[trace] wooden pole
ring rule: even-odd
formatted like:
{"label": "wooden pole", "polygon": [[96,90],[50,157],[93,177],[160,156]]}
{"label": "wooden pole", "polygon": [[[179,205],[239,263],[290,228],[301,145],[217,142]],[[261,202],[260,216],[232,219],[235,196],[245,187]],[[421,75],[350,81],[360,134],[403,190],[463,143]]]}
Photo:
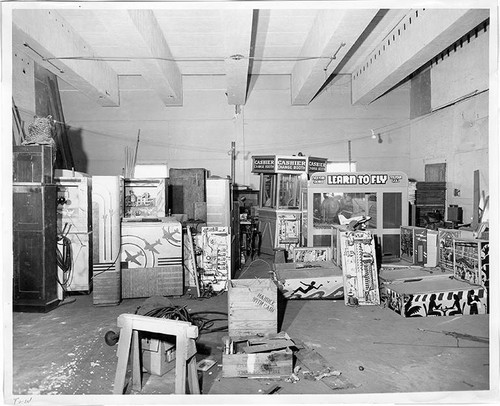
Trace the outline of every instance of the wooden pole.
{"label": "wooden pole", "polygon": [[348,158],[349,168],[349,172],[351,172],[351,164],[352,160],[351,151],[351,140],[348,140]]}
{"label": "wooden pole", "polygon": [[231,142],[231,180],[234,185],[235,182],[235,161],[236,157],[235,152],[235,141]]}
{"label": "wooden pole", "polygon": [[131,172],[132,177],[135,173],[135,167],[137,159],[138,150],[140,138],[140,128],[138,131],[136,144],[135,151],[133,159],[133,163],[131,171]]}
{"label": "wooden pole", "polygon": [[479,222],[479,213],[480,191],[480,175],[479,170],[475,170],[474,172],[473,181],[473,215],[471,227],[475,230],[478,226]]}

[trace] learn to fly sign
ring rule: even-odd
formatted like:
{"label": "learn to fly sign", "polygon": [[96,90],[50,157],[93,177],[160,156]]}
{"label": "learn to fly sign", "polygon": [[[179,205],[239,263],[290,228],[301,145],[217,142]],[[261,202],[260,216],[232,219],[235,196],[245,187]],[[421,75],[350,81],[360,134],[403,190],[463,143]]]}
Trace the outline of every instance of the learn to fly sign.
{"label": "learn to fly sign", "polygon": [[322,174],[314,174],[311,180],[313,184],[320,185],[329,185],[336,186],[334,185],[344,186],[367,185],[384,185],[399,184],[403,185],[407,183],[407,176],[402,173],[322,173]]}

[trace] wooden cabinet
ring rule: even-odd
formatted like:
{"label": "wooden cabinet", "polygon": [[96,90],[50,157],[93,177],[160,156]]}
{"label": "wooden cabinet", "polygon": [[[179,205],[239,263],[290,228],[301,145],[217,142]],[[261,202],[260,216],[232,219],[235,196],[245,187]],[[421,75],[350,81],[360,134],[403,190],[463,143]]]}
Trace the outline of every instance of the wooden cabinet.
{"label": "wooden cabinet", "polygon": [[53,181],[53,170],[52,147],[45,145],[29,145],[25,146],[15,146],[13,149],[13,182],[33,182],[51,184]]}
{"label": "wooden cabinet", "polygon": [[[206,221],[206,207],[202,203],[206,203],[206,185],[207,171],[202,168],[197,168],[181,169],[171,168],[169,172],[169,179],[168,196],[169,202],[168,206],[173,214],[186,214],[188,219],[193,220],[202,220]],[[205,207],[205,211],[203,214],[203,207]]]}
{"label": "wooden cabinet", "polygon": [[56,185],[49,185],[25,184],[13,186],[13,221],[14,277],[13,302],[15,311],[22,311],[45,312],[58,305],[57,282],[56,241],[57,237],[56,222]]}

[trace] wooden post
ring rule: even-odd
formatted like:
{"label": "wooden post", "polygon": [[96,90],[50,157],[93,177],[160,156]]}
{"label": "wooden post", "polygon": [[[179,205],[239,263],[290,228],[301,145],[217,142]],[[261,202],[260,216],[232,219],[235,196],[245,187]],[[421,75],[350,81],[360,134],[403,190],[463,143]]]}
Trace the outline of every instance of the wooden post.
{"label": "wooden post", "polygon": [[479,213],[480,191],[480,176],[479,170],[475,170],[474,172],[473,185],[473,215],[471,227],[474,230],[476,230],[478,226],[479,222]]}
{"label": "wooden post", "polygon": [[120,334],[120,338],[118,344],[118,348],[117,353],[118,359],[115,378],[114,385],[113,394],[123,394],[123,390],[125,385],[125,380],[130,350],[130,346],[132,337],[132,325],[124,325],[121,329]]}
{"label": "wooden post", "polygon": [[195,284],[197,292],[197,296],[200,297],[201,295],[200,291],[199,280],[196,262],[196,258],[193,246],[193,239],[191,231],[189,225],[186,226],[187,242],[187,249],[189,254],[189,258],[186,258],[185,261],[187,264],[188,271],[192,272],[193,276],[195,280]]}
{"label": "wooden post", "polygon": [[133,330],[132,345],[132,358],[133,356],[132,363],[133,361],[132,368],[132,388],[135,390],[140,391],[142,388],[141,359],[139,340],[139,334],[137,330]]}

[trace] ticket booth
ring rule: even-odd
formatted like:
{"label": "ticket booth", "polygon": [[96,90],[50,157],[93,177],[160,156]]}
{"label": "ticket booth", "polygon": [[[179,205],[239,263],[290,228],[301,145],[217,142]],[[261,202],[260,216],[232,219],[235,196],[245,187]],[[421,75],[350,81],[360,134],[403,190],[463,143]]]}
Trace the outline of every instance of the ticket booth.
{"label": "ticket booth", "polygon": [[332,235],[336,228],[347,219],[358,216],[370,216],[371,218],[367,223],[367,230],[371,230],[381,247],[383,257],[398,257],[400,250],[400,227],[408,225],[408,180],[407,175],[401,172],[362,172],[332,173],[326,172],[313,174],[308,182],[307,191],[307,215],[304,219],[304,227],[307,231],[304,235],[304,245],[313,247],[320,246],[332,246],[333,242]]}
{"label": "ticket booth", "polygon": [[260,174],[260,194],[258,214],[259,218],[259,230],[261,234],[261,252],[272,255],[277,247],[289,250],[301,243],[301,222],[302,206],[301,191],[307,187],[308,176],[315,172],[325,172],[327,159],[303,156],[285,156],[269,155],[252,157],[252,172]]}

